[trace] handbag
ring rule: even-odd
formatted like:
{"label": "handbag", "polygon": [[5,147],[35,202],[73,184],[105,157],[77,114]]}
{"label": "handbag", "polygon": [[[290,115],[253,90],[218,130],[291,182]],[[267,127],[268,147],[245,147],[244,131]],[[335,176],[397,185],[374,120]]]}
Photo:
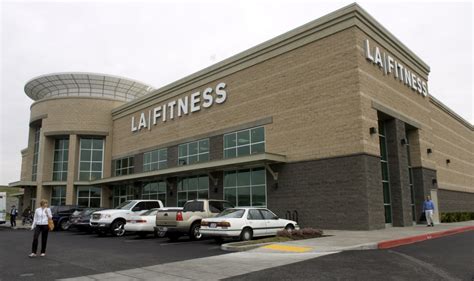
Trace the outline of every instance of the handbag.
{"label": "handbag", "polygon": [[49,231],[53,231],[54,229],[54,223],[52,219],[48,219],[48,225]]}

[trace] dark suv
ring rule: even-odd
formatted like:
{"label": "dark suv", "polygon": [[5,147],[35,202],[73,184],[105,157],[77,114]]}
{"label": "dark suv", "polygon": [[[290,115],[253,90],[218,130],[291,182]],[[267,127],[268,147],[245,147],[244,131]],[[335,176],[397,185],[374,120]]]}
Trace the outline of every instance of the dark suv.
{"label": "dark suv", "polygon": [[81,211],[85,208],[75,205],[65,205],[63,206],[51,206],[52,218],[55,226],[55,230],[67,230],[69,217],[76,211]]}

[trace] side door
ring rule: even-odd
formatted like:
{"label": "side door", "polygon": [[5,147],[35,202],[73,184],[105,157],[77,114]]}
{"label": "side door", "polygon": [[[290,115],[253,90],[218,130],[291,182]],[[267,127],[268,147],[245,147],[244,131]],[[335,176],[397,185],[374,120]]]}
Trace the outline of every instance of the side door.
{"label": "side door", "polygon": [[267,209],[261,209],[259,210],[264,218],[267,227],[266,230],[266,234],[269,235],[276,235],[277,231],[282,230],[284,227],[283,222],[272,212]]}
{"label": "side door", "polygon": [[266,228],[267,226],[265,222],[264,218],[258,209],[249,209],[247,217],[247,220],[249,224],[253,230],[253,236],[262,236],[266,235]]}

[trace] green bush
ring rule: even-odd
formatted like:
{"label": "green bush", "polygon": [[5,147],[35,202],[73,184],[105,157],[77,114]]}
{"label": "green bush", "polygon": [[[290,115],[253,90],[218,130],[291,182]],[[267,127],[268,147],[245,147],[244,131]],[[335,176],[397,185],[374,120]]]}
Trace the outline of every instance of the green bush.
{"label": "green bush", "polygon": [[284,237],[289,238],[293,240],[300,240],[305,239],[322,237],[323,235],[323,231],[321,230],[310,228],[304,228],[302,229],[289,231],[285,230],[278,231],[277,233],[277,237]]}
{"label": "green bush", "polygon": [[441,222],[447,223],[456,222],[460,222],[465,221],[474,220],[474,212],[454,212],[452,213],[442,213],[440,214],[440,218]]}

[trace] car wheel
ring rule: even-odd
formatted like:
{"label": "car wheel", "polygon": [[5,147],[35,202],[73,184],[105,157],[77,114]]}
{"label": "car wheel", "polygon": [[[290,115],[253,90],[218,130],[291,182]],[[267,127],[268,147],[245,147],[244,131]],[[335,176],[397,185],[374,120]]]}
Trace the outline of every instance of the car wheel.
{"label": "car wheel", "polygon": [[200,223],[194,223],[191,227],[189,235],[191,240],[198,240],[202,238],[202,234],[200,232]]}
{"label": "car wheel", "polygon": [[241,241],[248,241],[252,239],[253,237],[253,233],[252,229],[251,229],[247,227],[248,228],[244,228],[241,233],[240,238]]}
{"label": "car wheel", "polygon": [[65,219],[64,219],[62,220],[61,220],[59,224],[59,228],[64,231],[68,230],[70,226],[69,220]]}
{"label": "car wheel", "polygon": [[286,231],[291,232],[295,229],[293,225],[292,224],[288,224],[285,228]]}
{"label": "car wheel", "polygon": [[112,224],[111,228],[113,236],[120,237],[124,235],[125,233],[124,225],[125,225],[124,221],[120,220],[117,220]]}

